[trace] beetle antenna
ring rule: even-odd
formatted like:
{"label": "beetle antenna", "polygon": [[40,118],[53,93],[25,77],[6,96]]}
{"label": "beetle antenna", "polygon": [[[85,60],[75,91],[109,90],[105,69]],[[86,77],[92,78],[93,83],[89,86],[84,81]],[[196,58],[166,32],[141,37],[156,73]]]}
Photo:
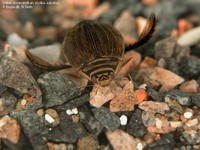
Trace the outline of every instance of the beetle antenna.
{"label": "beetle antenna", "polygon": [[139,37],[139,40],[135,43],[128,45],[125,47],[125,52],[139,47],[143,45],[144,44],[149,41],[155,31],[156,23],[156,19],[155,14],[151,14],[151,15],[147,21],[147,22],[142,31]]}

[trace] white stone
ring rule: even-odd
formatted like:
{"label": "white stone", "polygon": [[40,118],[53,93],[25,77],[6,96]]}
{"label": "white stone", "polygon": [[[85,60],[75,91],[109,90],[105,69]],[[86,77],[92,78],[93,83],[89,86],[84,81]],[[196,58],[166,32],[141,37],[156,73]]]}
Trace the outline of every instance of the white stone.
{"label": "white stone", "polygon": [[74,114],[78,114],[78,110],[79,109],[75,108],[73,109],[72,110],[73,115]]}
{"label": "white stone", "polygon": [[27,101],[26,99],[22,99],[21,101],[21,105],[24,106],[26,105]]}
{"label": "white stone", "polygon": [[191,112],[186,112],[185,111],[184,116],[186,119],[190,119],[193,115],[193,113]]}
{"label": "white stone", "polygon": [[122,125],[126,125],[128,120],[127,117],[128,116],[122,115],[120,118],[120,124]]}
{"label": "white stone", "polygon": [[21,38],[18,34],[14,33],[12,35],[11,33],[8,37],[7,41],[9,45],[16,47],[21,46],[28,45],[28,41],[25,39]]}
{"label": "white stone", "polygon": [[146,90],[147,84],[143,84],[138,87],[141,89],[142,89]]}
{"label": "white stone", "polygon": [[49,115],[50,114],[45,114],[45,120],[49,122],[50,124],[54,122],[56,120],[52,119],[54,118]]}
{"label": "white stone", "polygon": [[68,109],[67,111],[66,109],[66,114],[68,115],[72,115],[73,114],[72,110]]}
{"label": "white stone", "polygon": [[138,143],[137,145],[137,149],[139,150],[143,150],[144,146],[143,147],[142,143]]}
{"label": "white stone", "polygon": [[170,123],[171,127],[176,128],[182,125],[182,122],[180,121],[170,121]]}
{"label": "white stone", "polygon": [[156,127],[159,129],[161,129],[162,125],[162,121],[158,118],[156,118]]}

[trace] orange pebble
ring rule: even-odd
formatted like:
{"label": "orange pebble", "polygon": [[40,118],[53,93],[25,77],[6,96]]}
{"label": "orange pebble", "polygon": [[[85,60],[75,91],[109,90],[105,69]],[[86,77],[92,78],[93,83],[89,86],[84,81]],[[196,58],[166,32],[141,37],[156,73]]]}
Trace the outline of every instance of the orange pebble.
{"label": "orange pebble", "polygon": [[147,100],[148,96],[147,92],[143,89],[139,89],[135,91],[134,94],[134,103],[137,104],[141,103],[142,102]]}
{"label": "orange pebble", "polygon": [[178,31],[179,35],[180,35],[189,30],[192,28],[192,25],[188,20],[184,19],[179,19],[178,24]]}

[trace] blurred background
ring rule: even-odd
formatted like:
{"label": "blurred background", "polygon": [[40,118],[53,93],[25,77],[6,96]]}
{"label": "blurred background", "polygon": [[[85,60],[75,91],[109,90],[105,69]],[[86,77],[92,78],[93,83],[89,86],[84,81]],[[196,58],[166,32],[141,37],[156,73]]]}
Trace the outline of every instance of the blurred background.
{"label": "blurred background", "polygon": [[0,13],[0,29],[1,51],[6,43],[12,46],[26,45],[29,49],[44,45],[48,45],[56,43],[61,43],[67,31],[82,20],[86,19],[99,20],[111,24],[123,34],[126,43],[132,43],[136,41],[144,25],[146,20],[150,15],[151,13],[155,13],[158,22],[157,25],[157,30],[153,40],[138,50],[142,53],[148,51],[147,55],[153,56],[153,52],[152,47],[158,39],[162,39],[169,36],[173,36],[178,37],[187,31],[200,25],[200,0],[45,0],[41,1],[31,0],[27,1],[15,0],[1,0]]}

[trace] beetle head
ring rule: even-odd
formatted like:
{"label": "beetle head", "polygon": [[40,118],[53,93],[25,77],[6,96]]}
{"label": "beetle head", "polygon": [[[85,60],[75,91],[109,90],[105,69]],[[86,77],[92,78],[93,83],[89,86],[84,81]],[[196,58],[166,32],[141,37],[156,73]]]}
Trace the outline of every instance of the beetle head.
{"label": "beetle head", "polygon": [[102,86],[106,86],[110,84],[110,83],[114,77],[114,72],[112,71],[106,71],[102,72],[98,72],[92,75],[91,78],[92,82],[95,83],[96,83]]}

